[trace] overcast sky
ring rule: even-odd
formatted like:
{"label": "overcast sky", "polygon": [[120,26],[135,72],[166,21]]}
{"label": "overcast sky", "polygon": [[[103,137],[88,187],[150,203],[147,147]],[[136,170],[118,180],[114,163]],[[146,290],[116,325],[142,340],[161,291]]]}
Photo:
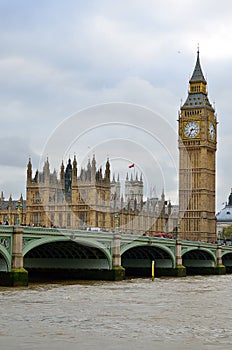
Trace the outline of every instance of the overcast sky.
{"label": "overcast sky", "polygon": [[[232,187],[231,166],[232,131],[231,112],[232,80],[232,1],[186,0],[130,0],[80,1],[76,0],[52,1],[0,0],[0,115],[1,121],[0,174],[0,188],[8,199],[10,194],[17,200],[21,193],[25,196],[26,164],[31,156],[34,172],[46,155],[53,164],[52,151],[46,146],[52,138],[61,143],[64,130],[66,142],[70,133],[70,139],[63,149],[60,161],[76,154],[79,168],[95,153],[97,162],[102,163],[108,156],[112,161],[112,173],[119,171],[122,178],[128,170],[128,164],[134,162],[139,173],[143,173],[147,188],[154,186],[159,196],[164,186],[167,199],[177,202],[178,183],[177,168],[177,120],[180,101],[186,99],[189,79],[195,65],[198,42],[200,46],[200,58],[203,71],[208,83],[209,99],[213,105],[215,101],[218,120],[217,182],[217,211],[222,207],[222,203],[226,201]],[[83,121],[87,119],[92,120],[85,133]],[[111,112],[115,116],[106,121],[105,116]],[[141,110],[150,111],[143,119]],[[154,131],[160,122],[164,129]],[[165,139],[165,124],[168,131]],[[118,121],[117,128],[111,126]],[[155,168],[158,174],[153,174]]]}

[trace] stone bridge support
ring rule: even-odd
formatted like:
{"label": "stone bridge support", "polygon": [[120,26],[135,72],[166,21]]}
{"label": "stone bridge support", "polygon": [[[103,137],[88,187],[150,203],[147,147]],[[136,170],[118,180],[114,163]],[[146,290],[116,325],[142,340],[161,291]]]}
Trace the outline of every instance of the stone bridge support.
{"label": "stone bridge support", "polygon": [[125,270],[121,265],[121,258],[120,249],[121,235],[117,233],[115,233],[113,239],[112,259],[112,265],[113,279],[116,280],[121,280],[125,278]]}
{"label": "stone bridge support", "polygon": [[22,253],[23,245],[23,227],[17,226],[16,225],[13,229],[12,238],[12,258],[11,269],[10,271],[1,273],[0,279],[0,283],[1,285],[10,286],[27,286],[28,284],[28,273],[23,267],[23,257]]}
{"label": "stone bridge support", "polygon": [[215,268],[215,274],[222,275],[220,274],[225,274],[226,272],[226,268],[222,263],[222,248],[220,244],[219,246],[218,244],[216,253],[217,259],[217,266]]}
{"label": "stone bridge support", "polygon": [[23,243],[23,228],[19,226],[15,226],[13,231],[12,250],[12,270],[20,269],[23,268],[23,257],[22,253]]}
{"label": "stone bridge support", "polygon": [[185,277],[186,275],[186,268],[183,266],[182,261],[182,244],[180,240],[178,238],[176,241],[176,262],[175,271],[176,269],[175,275],[178,277]]}

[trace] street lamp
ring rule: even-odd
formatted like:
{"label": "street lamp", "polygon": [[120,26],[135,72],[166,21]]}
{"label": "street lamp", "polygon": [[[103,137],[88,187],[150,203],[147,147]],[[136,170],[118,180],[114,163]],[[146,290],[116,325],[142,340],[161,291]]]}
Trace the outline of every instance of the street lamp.
{"label": "street lamp", "polygon": [[16,206],[18,216],[17,217],[17,225],[20,225],[20,217],[22,206],[20,202],[18,202]]}

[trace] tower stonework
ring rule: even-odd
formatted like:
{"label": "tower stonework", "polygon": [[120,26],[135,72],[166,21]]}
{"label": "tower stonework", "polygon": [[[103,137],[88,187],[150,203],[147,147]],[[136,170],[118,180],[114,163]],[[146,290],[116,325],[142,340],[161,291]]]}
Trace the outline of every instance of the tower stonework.
{"label": "tower stonework", "polygon": [[216,240],[215,200],[215,171],[216,155],[217,133],[217,121],[214,109],[209,101],[207,91],[207,83],[202,72],[198,49],[196,64],[191,78],[189,82],[189,89],[187,98],[185,102],[181,107],[178,120],[179,128],[179,206],[180,233],[182,239],[199,240],[211,242]]}

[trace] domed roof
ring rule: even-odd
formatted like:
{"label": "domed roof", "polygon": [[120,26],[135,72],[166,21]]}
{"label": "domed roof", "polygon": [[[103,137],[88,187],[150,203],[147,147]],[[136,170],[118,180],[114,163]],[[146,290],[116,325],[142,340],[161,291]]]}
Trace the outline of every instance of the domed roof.
{"label": "domed roof", "polygon": [[216,218],[217,222],[232,222],[232,190],[231,188],[231,192],[228,199],[228,204],[226,204],[224,208],[218,213],[216,214]]}
{"label": "domed roof", "polygon": [[217,215],[216,213],[216,218],[217,222],[232,222],[232,206],[230,206],[226,205]]}

